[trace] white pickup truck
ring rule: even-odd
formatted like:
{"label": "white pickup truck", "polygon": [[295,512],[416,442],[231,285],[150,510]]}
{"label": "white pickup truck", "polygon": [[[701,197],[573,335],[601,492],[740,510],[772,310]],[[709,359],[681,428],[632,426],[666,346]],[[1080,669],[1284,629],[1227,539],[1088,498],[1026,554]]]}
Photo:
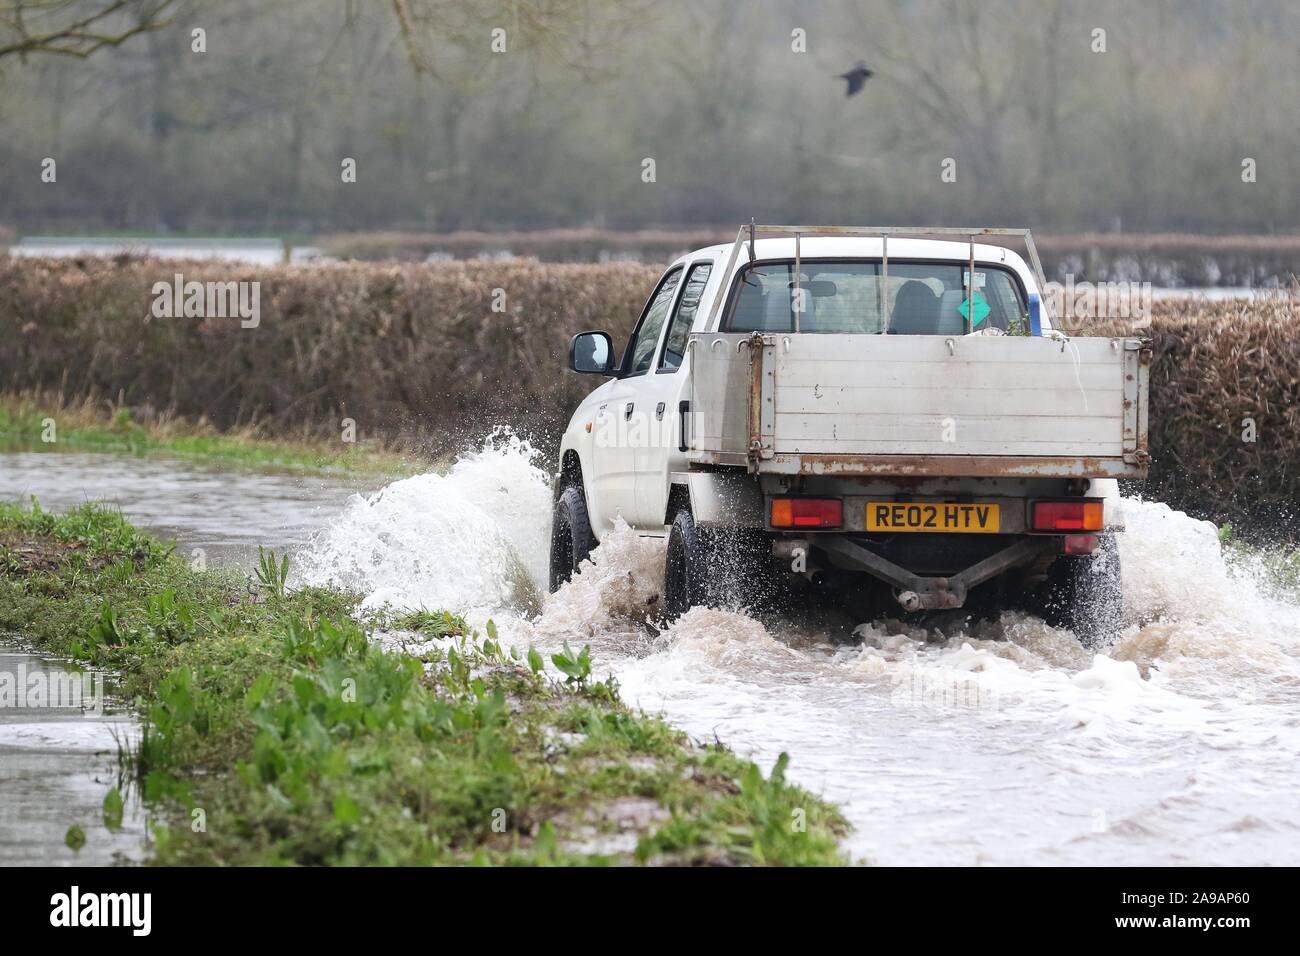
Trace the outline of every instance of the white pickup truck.
{"label": "white pickup truck", "polygon": [[[741,228],[734,243],[701,249],[672,262],[652,293],[620,360],[607,332],[583,332],[570,342],[569,367],[609,378],[578,406],[561,441],[550,559],[552,591],[565,582],[619,518],[645,535],[667,536],[663,611],[670,620],[693,606],[757,606],[768,596],[832,589],[870,612],[917,613],[967,607],[1029,607],[1091,644],[1115,634],[1123,622],[1116,532],[1122,530],[1117,479],[1146,473],[1149,343],[1136,337],[1069,337],[1054,329],[1041,297],[1045,283],[1029,230],[749,226]],[[988,237],[1023,241],[1033,269],[1011,248],[976,241]]]}

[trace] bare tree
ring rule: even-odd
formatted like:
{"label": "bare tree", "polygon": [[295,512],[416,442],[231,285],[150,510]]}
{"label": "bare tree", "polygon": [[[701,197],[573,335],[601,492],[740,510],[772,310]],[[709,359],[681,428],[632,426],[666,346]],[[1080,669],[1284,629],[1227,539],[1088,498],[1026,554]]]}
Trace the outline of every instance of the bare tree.
{"label": "bare tree", "polygon": [[21,0],[0,1],[0,59],[15,55],[23,58],[30,54],[49,54],[84,59],[104,47],[117,47],[134,36],[164,28],[171,23],[162,16],[174,0]]}
{"label": "bare tree", "polygon": [[494,40],[511,51],[531,53],[534,60],[564,65],[588,80],[602,73],[598,63],[616,50],[617,42],[645,24],[651,0],[635,0],[614,5],[586,0],[478,0],[472,3],[443,0],[390,0],[407,55],[416,72],[440,80],[462,73],[466,59],[476,59]]}

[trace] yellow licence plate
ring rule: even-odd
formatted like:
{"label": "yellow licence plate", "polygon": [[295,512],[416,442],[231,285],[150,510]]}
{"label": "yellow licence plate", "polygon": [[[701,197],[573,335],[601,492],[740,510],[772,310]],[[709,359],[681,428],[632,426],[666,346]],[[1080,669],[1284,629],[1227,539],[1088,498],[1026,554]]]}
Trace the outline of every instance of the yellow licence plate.
{"label": "yellow licence plate", "polygon": [[872,532],[997,533],[1000,529],[1000,508],[999,504],[977,503],[867,501],[865,509],[865,530]]}

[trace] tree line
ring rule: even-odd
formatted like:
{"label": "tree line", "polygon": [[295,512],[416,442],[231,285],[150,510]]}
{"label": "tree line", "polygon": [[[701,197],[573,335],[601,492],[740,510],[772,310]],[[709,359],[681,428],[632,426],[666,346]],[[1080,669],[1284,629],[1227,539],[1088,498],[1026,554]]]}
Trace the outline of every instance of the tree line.
{"label": "tree line", "polygon": [[[323,232],[730,224],[746,220],[1022,224],[1049,230],[1271,232],[1300,227],[1300,131],[1287,104],[1300,101],[1294,36],[1300,35],[1300,8],[1283,0],[1150,0],[1141,4],[1063,0],[623,0],[0,0],[0,230],[311,235]],[[840,75],[861,60],[873,71],[862,91],[847,97]]]}

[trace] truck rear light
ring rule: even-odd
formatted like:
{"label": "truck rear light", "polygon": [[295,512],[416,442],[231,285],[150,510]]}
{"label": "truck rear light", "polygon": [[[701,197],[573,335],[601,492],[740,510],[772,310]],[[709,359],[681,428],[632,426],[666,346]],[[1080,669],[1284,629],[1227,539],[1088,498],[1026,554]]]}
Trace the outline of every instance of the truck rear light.
{"label": "truck rear light", "polygon": [[838,499],[800,498],[772,498],[770,509],[771,525],[775,528],[836,528],[842,525],[842,501]]}
{"label": "truck rear light", "polygon": [[1100,531],[1103,525],[1103,505],[1101,501],[1093,500],[1077,500],[1073,501],[1045,501],[1033,502],[1031,527],[1037,531]]}

